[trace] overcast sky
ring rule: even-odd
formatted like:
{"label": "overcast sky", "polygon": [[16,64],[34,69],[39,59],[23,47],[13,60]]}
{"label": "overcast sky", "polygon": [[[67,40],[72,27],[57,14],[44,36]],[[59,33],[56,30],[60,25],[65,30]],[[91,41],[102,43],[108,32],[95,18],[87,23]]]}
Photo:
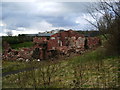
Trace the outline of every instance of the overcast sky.
{"label": "overcast sky", "polygon": [[41,32],[48,31],[56,29],[63,29],[68,30],[66,29],[81,30],[88,30],[95,29],[92,25],[88,23],[85,19],[87,19],[93,22],[95,22],[88,13],[88,11],[87,10],[91,8],[91,4],[95,4],[92,2],[58,2],[60,3],[54,2],[4,2],[0,4],[0,7],[2,7],[2,15],[0,19],[0,26],[1,32],[0,30],[0,35],[6,35],[7,30],[8,31],[12,31],[13,35],[23,34],[29,34]]}

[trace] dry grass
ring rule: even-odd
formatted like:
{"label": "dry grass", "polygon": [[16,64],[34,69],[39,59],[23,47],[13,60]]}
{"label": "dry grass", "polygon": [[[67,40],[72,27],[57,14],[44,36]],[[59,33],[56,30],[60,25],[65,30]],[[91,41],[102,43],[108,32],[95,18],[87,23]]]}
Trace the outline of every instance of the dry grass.
{"label": "dry grass", "polygon": [[81,56],[77,56],[67,60],[59,61],[53,61],[37,63],[31,64],[33,67],[38,66],[40,67],[31,71],[20,73],[15,75],[11,75],[6,77],[3,77],[3,88],[8,88],[6,87],[13,88],[114,88],[118,87],[118,62],[120,58],[114,57],[105,57],[103,51],[104,53],[104,50],[99,48],[100,49],[94,50],[96,51],[89,52]]}

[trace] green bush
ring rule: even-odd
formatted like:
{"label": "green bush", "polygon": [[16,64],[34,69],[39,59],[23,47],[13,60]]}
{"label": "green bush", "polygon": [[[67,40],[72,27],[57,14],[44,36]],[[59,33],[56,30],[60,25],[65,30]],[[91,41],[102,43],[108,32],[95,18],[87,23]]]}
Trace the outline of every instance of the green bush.
{"label": "green bush", "polygon": [[10,46],[14,49],[18,49],[24,47],[32,47],[33,46],[33,42],[23,42],[25,43],[14,44]]}
{"label": "green bush", "polygon": [[33,39],[33,37],[25,36],[3,36],[2,39],[3,43],[5,41],[12,45],[12,44],[16,44],[26,42],[31,42]]}
{"label": "green bush", "polygon": [[97,49],[93,51],[88,51],[87,53],[80,56],[79,56],[72,58],[72,62],[71,63],[77,64],[78,63],[82,63],[90,61],[99,61],[105,59],[103,58],[107,58],[105,54],[105,49],[100,47],[100,48]]}

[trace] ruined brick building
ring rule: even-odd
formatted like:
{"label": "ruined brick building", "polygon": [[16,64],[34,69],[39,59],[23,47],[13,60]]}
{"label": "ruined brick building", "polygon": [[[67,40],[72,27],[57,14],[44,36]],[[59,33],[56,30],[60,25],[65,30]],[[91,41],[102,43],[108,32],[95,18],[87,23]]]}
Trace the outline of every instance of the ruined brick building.
{"label": "ruined brick building", "polygon": [[80,34],[79,33],[72,30],[70,30],[66,31],[60,32],[50,36],[50,38],[48,39],[44,37],[42,38],[35,37],[33,40],[33,41],[35,44],[34,48],[34,52],[37,52],[32,56],[35,56],[37,58],[44,59],[52,57],[55,57],[57,55],[63,54],[65,55],[71,53],[71,52],[80,53],[86,49],[95,47],[95,46],[99,45],[100,41],[100,39],[96,37],[85,37],[84,35]]}
{"label": "ruined brick building", "polygon": [[100,39],[96,37],[85,37],[84,35],[80,34],[79,33],[72,30],[67,30],[69,31],[64,31],[51,35],[49,38],[45,37],[37,37],[33,38],[33,40],[34,46],[31,48],[24,48],[18,51],[11,49],[10,48],[5,50],[3,55],[4,57],[4,59],[15,59],[13,60],[22,59],[41,59],[41,60],[57,57],[61,55],[66,55],[74,52],[75,53],[80,53],[86,49],[92,48],[98,46],[100,43]]}

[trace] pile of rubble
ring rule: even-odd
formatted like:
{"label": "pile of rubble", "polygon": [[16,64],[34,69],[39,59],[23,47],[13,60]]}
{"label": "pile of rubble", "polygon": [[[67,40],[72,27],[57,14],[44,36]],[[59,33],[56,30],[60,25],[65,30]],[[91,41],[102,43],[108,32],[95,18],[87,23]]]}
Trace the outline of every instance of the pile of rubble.
{"label": "pile of rubble", "polygon": [[85,36],[78,33],[74,31],[70,30],[66,31],[65,31],[51,35],[49,39],[45,37],[35,37],[33,40],[34,46],[30,48],[22,48],[19,50],[17,50],[11,49],[10,45],[8,43],[4,43],[4,49],[3,56],[3,60],[24,60],[29,61],[27,60],[37,59],[41,60],[57,57],[61,55],[67,55],[74,52],[75,53],[81,53],[87,49],[90,49],[95,47],[99,45],[100,45],[100,39],[97,37],[85,37]]}

